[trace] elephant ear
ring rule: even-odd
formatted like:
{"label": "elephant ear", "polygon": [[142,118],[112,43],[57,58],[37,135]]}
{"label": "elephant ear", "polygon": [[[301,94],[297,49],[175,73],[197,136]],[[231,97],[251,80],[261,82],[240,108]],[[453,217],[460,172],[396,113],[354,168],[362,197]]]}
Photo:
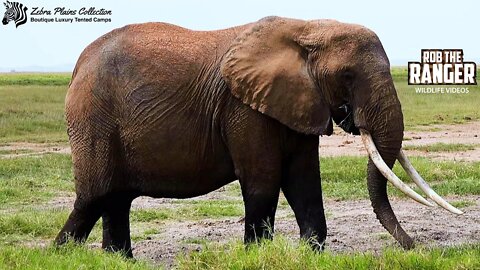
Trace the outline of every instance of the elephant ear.
{"label": "elephant ear", "polygon": [[223,58],[221,66],[222,75],[233,95],[241,100],[252,108],[277,120],[292,129],[302,133],[321,135],[330,133],[329,128],[331,128],[330,110],[320,93],[308,70],[307,62],[308,54],[307,49],[301,46],[296,40],[308,23],[304,21],[280,18],[276,17],[270,17],[261,20],[251,26],[238,36]]}

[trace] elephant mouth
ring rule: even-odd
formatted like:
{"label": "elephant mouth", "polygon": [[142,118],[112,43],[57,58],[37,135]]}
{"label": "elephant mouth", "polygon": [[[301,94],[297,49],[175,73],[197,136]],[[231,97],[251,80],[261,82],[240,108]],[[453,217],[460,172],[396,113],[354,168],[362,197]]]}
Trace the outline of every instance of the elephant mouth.
{"label": "elephant mouth", "polygon": [[346,132],[355,135],[360,135],[360,130],[355,126],[354,119],[354,113],[352,108],[350,104],[348,103],[344,103],[346,104],[341,105],[338,109],[342,111],[345,116],[344,118],[339,120],[340,121],[336,124]]}

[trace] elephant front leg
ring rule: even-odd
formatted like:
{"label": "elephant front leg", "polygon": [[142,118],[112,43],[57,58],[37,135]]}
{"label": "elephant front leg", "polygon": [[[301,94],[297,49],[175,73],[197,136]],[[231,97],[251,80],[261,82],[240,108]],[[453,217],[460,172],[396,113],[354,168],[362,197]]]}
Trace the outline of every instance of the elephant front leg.
{"label": "elephant front leg", "polygon": [[282,170],[282,160],[283,156],[282,147],[282,132],[285,132],[285,128],[281,124],[251,110],[249,107],[239,104],[238,111],[234,111],[233,119],[241,119],[241,122],[226,122],[226,141],[233,163],[234,171],[240,182],[245,208],[245,243],[255,242],[262,238],[271,239],[274,231],[274,222],[280,189]]}
{"label": "elephant front leg", "polygon": [[274,155],[270,157],[264,156],[265,158],[237,164],[236,172],[240,182],[245,208],[245,235],[244,240],[246,244],[256,242],[261,239],[272,239],[274,228],[274,220],[280,191],[281,173],[281,163],[278,155]]}
{"label": "elephant front leg", "polygon": [[318,144],[318,137],[304,141],[298,148],[292,156],[292,158],[284,167],[281,188],[289,204],[293,210],[300,229],[300,236],[308,242],[316,250],[323,250],[327,232],[327,229],[323,203],[321,183],[319,167]]}
{"label": "elephant front leg", "polygon": [[272,239],[274,228],[274,223],[276,208],[277,206],[280,188],[278,184],[269,186],[260,186],[260,183],[256,183],[247,187],[247,184],[243,183],[242,186],[242,190],[245,207],[245,233],[244,240],[246,244],[256,242],[261,239]]}

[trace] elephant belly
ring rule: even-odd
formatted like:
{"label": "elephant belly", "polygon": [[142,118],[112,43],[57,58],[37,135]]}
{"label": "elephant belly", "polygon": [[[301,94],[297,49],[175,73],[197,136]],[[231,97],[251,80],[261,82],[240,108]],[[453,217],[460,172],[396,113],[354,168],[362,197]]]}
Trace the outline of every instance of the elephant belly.
{"label": "elephant belly", "polygon": [[152,126],[152,128],[138,136],[133,142],[130,154],[131,158],[128,162],[131,169],[130,175],[135,178],[136,188],[144,195],[153,197],[184,198],[203,195],[235,180],[234,167],[229,154],[222,142],[209,132],[192,132],[192,125],[174,125]]}
{"label": "elephant belly", "polygon": [[[221,106],[229,95],[223,88],[204,87],[199,80],[195,87],[182,87],[181,84],[191,84],[193,82],[177,79],[143,82],[125,92],[129,94],[120,94],[120,98],[125,95],[129,98],[124,100],[120,128],[121,140],[126,146],[130,175],[136,178],[137,188],[146,195],[157,197],[191,197],[201,195],[214,190],[236,179],[234,172],[233,163],[221,135]],[[192,73],[198,72],[194,69]]]}

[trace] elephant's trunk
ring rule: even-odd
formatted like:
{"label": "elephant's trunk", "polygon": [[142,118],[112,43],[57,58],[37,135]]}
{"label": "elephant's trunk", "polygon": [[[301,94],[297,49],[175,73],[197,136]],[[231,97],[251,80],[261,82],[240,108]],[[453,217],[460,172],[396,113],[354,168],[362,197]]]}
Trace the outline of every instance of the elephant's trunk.
{"label": "elephant's trunk", "polygon": [[442,198],[434,191],[430,187],[417,172],[401,149],[404,128],[403,123],[403,117],[400,104],[390,76],[386,76],[390,79],[385,83],[379,85],[386,85],[386,87],[373,88],[372,95],[367,105],[363,108],[357,108],[355,123],[359,127],[362,138],[369,155],[368,172],[368,178],[367,182],[371,202],[378,219],[391,235],[406,249],[413,248],[414,242],[403,229],[400,225],[391,207],[387,194],[387,179],[397,188],[416,201],[428,206],[435,206],[418,194],[400,180],[391,170],[397,158],[402,166],[415,183],[426,195],[440,206],[453,213],[458,214],[462,214],[463,212],[454,207]]}
{"label": "elephant's trunk", "polygon": [[[399,223],[392,209],[387,195],[386,180],[370,159],[369,158],[368,167],[368,188],[371,202],[375,213],[379,221],[386,229],[400,244],[404,249],[410,249],[414,247],[414,241],[404,230]],[[386,163],[388,164],[394,164],[393,163]]]}
{"label": "elephant's trunk", "polygon": [[[404,128],[401,107],[394,88],[393,83],[391,79],[374,90],[369,106],[365,106],[365,119],[367,124],[367,128],[371,135],[371,139],[378,152],[388,168],[392,169],[401,148]],[[369,194],[373,209],[380,222],[393,237],[400,243],[403,248],[408,249],[414,247],[414,242],[410,236],[405,232],[399,223],[391,207],[387,194],[387,180],[382,173],[377,167],[372,159],[372,155],[370,155],[368,166],[368,179],[367,181]]]}

